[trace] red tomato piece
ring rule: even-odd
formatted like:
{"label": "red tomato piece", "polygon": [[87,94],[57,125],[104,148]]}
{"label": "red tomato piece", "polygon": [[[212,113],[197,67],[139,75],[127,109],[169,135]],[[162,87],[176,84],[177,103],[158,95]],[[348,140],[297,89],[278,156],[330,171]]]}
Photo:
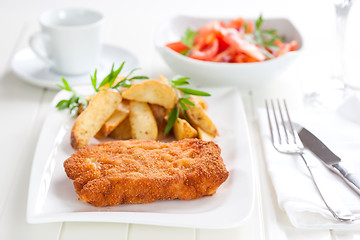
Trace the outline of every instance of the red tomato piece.
{"label": "red tomato piece", "polygon": [[292,40],[289,44],[289,51],[294,51],[298,49],[298,42],[296,40]]}
{"label": "red tomato piece", "polygon": [[251,21],[246,21],[246,27],[247,25],[246,33],[253,33],[253,27],[254,29],[253,25],[253,22]]}
{"label": "red tomato piece", "polygon": [[246,54],[257,61],[262,61],[266,60],[266,57],[260,50],[257,46],[244,40],[240,34],[236,32],[233,32],[229,31],[225,37],[226,41],[228,42],[230,46],[238,51]]}
{"label": "red tomato piece", "polygon": [[229,28],[233,28],[239,31],[242,27],[243,29],[244,23],[245,25],[245,20],[242,18],[237,18],[232,20],[227,24],[227,26],[225,27]]}
{"label": "red tomato piece", "polygon": [[282,42],[278,44],[279,48],[279,50],[277,50],[274,54],[275,57],[278,57],[283,55],[287,53],[288,51],[289,53],[289,44],[287,44]]}
{"label": "red tomato piece", "polygon": [[179,41],[180,42],[175,42],[167,44],[166,43],[166,47],[167,47],[179,53],[185,52],[184,51],[189,49],[186,45]]}
{"label": "red tomato piece", "polygon": [[211,61],[216,55],[218,52],[219,46],[219,42],[216,37],[210,45],[199,46],[195,46],[193,50],[191,52],[189,56],[190,57],[195,59],[207,61]]}
{"label": "red tomato piece", "polygon": [[210,42],[212,42],[211,36],[213,37],[218,35],[219,31],[223,28],[224,23],[219,21],[215,21],[207,24],[200,28],[196,37],[194,41],[195,43],[195,45],[210,44]]}
{"label": "red tomato piece", "polygon": [[236,51],[232,48],[228,48],[223,51],[219,53],[214,57],[212,61],[217,62],[234,62],[234,58],[236,55]]}

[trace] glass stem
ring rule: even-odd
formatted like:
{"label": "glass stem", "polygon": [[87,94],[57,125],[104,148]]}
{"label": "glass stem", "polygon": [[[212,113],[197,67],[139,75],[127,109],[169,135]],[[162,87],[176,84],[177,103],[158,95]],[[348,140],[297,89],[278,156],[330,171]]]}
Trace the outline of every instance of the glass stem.
{"label": "glass stem", "polygon": [[335,6],[336,18],[335,44],[335,54],[333,58],[332,74],[331,79],[339,83],[339,88],[344,88],[345,84],[347,80],[346,78],[345,57],[345,46],[346,30],[348,15],[350,9],[352,4],[352,0],[344,0],[340,1],[334,1]]}

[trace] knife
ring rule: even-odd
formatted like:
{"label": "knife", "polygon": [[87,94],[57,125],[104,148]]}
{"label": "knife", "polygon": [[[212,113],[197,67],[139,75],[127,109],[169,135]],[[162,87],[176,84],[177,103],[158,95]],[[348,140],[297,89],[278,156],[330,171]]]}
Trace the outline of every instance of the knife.
{"label": "knife", "polygon": [[295,129],[298,133],[299,137],[303,143],[303,145],[307,148],[319,158],[323,164],[338,175],[356,192],[360,195],[360,175],[352,173],[345,169],[341,163],[341,159],[330,150],[324,143],[308,130],[300,125],[295,123],[293,123]]}

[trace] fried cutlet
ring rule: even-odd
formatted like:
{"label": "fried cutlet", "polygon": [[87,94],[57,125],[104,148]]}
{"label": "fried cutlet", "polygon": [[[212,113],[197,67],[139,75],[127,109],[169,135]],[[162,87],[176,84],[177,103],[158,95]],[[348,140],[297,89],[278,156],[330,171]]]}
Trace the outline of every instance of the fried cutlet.
{"label": "fried cutlet", "polygon": [[227,178],[229,174],[220,155],[221,151],[218,145],[213,142],[208,142],[197,139],[185,139],[167,143],[149,140],[129,140],[108,142],[92,146],[87,146],[74,153],[64,163],[65,172],[70,179],[74,180],[74,186],[80,200],[97,207],[131,203],[146,203],[158,200],[177,199],[187,200],[215,194],[218,188]]}

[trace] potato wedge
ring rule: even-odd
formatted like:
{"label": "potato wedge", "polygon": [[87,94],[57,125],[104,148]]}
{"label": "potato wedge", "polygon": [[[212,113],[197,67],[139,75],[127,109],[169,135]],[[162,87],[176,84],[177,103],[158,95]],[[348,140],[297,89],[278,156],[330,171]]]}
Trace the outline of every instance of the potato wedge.
{"label": "potato wedge", "polygon": [[199,127],[197,129],[198,134],[198,138],[205,141],[212,141],[215,137],[215,136],[209,133],[208,133]]}
{"label": "potato wedge", "polygon": [[188,99],[193,102],[196,105],[192,106],[188,105],[188,110],[185,111],[188,118],[192,126],[197,128],[198,127],[202,128],[205,131],[215,136],[219,135],[218,131],[215,125],[198,102],[197,102],[192,96]]}
{"label": "potato wedge", "polygon": [[146,139],[155,140],[157,139],[158,131],[157,124],[154,116],[151,110],[151,109],[147,103],[135,101],[130,101],[130,112],[129,117],[133,139]]}
{"label": "potato wedge", "polygon": [[116,110],[114,112],[110,117],[110,118],[106,120],[106,121],[103,125],[99,131],[95,136],[97,139],[101,139],[104,138],[110,134],[124,119],[128,117],[129,113],[129,108],[128,103],[121,102],[118,106]]}
{"label": "potato wedge", "polygon": [[198,133],[186,120],[179,118],[175,121],[173,128],[173,131],[175,136],[177,140],[181,140],[187,138],[192,138],[196,137]]}
{"label": "potato wedge", "polygon": [[74,124],[71,133],[71,146],[76,149],[80,148],[87,145],[91,138],[99,131],[101,127],[106,121],[113,113],[116,109],[122,99],[120,94],[118,92],[110,91],[99,91],[92,99],[88,107],[79,115]]}
{"label": "potato wedge", "polygon": [[108,135],[109,137],[118,140],[124,140],[131,139],[132,135],[130,123],[129,117],[127,117]]}
{"label": "potato wedge", "polygon": [[156,104],[149,104],[149,105],[157,123],[158,131],[158,133],[157,140],[161,140],[166,138],[168,136],[164,134],[164,132],[167,124],[167,120],[164,118],[167,116],[168,112],[164,107]]}
{"label": "potato wedge", "polygon": [[164,83],[168,84],[168,79],[163,75],[159,75],[158,80]]}
{"label": "potato wedge", "polygon": [[168,109],[172,109],[175,105],[177,101],[177,95],[174,89],[169,85],[158,80],[151,79],[134,85],[123,92],[122,95],[124,99],[132,100],[140,102],[145,102],[160,105]]}
{"label": "potato wedge", "polygon": [[207,110],[208,109],[208,105],[206,101],[200,96],[196,96],[194,95],[190,97],[192,97],[192,101],[193,100],[199,104],[204,110]]}

